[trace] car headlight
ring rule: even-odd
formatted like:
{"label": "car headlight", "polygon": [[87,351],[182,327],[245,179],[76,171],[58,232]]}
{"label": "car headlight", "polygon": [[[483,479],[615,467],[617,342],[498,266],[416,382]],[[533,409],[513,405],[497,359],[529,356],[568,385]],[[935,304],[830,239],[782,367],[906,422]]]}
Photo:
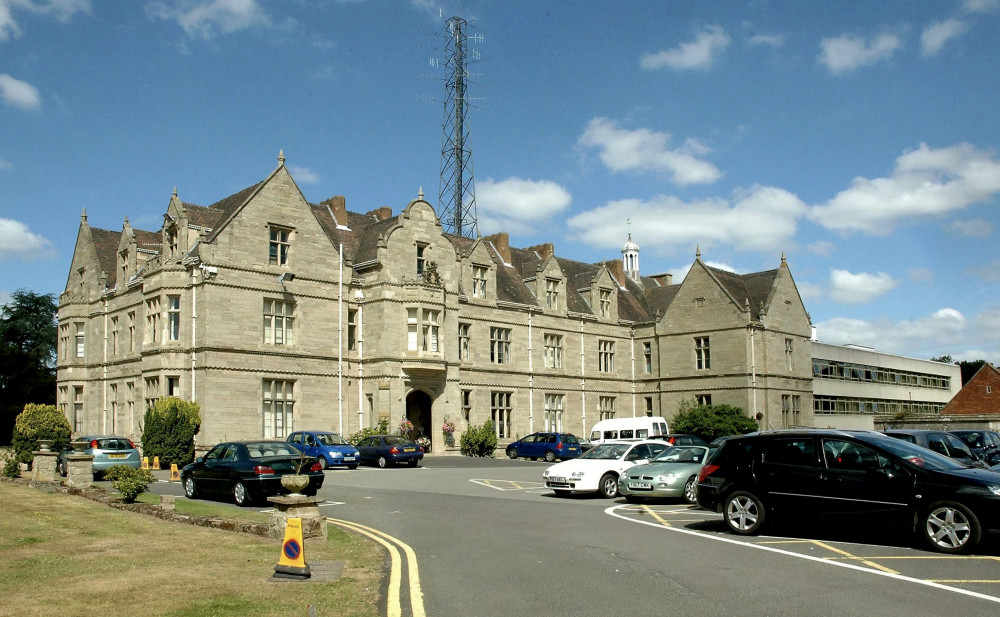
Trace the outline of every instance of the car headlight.
{"label": "car headlight", "polygon": [[1000,485],[987,485],[986,487],[992,494],[996,496],[1000,496]]}
{"label": "car headlight", "polygon": [[331,457],[336,458],[342,457],[343,455],[344,454],[339,451],[332,451],[329,453]]}

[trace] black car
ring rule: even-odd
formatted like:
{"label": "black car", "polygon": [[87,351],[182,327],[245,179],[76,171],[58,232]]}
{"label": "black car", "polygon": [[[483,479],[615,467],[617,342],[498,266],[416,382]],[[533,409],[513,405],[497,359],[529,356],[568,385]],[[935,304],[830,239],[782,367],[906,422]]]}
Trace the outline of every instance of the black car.
{"label": "black car", "polygon": [[573,434],[553,432],[537,432],[526,436],[509,444],[505,450],[508,457],[514,459],[521,457],[527,457],[534,461],[541,457],[548,462],[578,457],[583,451],[579,441]]}
{"label": "black car", "polygon": [[989,466],[966,445],[964,441],[956,436],[944,431],[923,429],[890,429],[883,432],[887,435],[907,441],[934,451],[940,454],[954,459],[965,465],[977,466],[985,468]]}
{"label": "black car", "polygon": [[972,452],[986,461],[988,465],[992,466],[1000,464],[1000,434],[994,431],[988,430],[962,429],[948,431],[963,440],[967,446],[968,445]]}
{"label": "black car", "polygon": [[309,476],[309,484],[301,493],[312,496],[321,488],[325,478],[321,464],[315,458],[307,456],[291,444],[274,440],[224,442],[217,444],[204,455],[181,470],[181,479],[186,497],[191,498],[208,493],[232,495],[236,503],[241,506],[262,502],[266,496],[287,494],[291,492],[281,484],[281,475],[298,473]]}
{"label": "black car", "polygon": [[798,518],[830,514],[860,516],[868,523],[877,515],[911,526],[936,550],[948,553],[968,552],[981,541],[983,530],[1000,530],[1000,474],[983,469],[967,467],[954,460],[908,442],[870,431],[791,430],[755,433],[726,440],[709,458],[698,477],[697,503],[704,508],[722,513],[727,526],[738,535],[756,534],[774,517]]}
{"label": "black car", "polygon": [[357,448],[359,452],[361,463],[374,464],[381,468],[406,462],[409,467],[415,467],[424,455],[424,448],[407,437],[397,435],[373,435],[365,438],[357,444]]}

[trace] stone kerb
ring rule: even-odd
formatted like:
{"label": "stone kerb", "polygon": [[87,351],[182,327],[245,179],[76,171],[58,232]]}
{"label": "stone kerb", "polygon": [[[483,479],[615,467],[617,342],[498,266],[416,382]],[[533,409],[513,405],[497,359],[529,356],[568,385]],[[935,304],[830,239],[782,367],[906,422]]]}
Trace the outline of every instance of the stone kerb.
{"label": "stone kerb", "polygon": [[288,518],[300,518],[302,522],[302,528],[303,538],[316,537],[328,538],[328,532],[326,520],[319,512],[318,505],[321,499],[302,495],[268,496],[268,501],[274,503],[276,511],[271,514],[268,536],[275,538],[283,538]]}
{"label": "stone kerb", "polygon": [[75,453],[66,456],[66,469],[67,473],[66,482],[70,487],[87,488],[93,485],[93,464],[94,456],[79,453]]}

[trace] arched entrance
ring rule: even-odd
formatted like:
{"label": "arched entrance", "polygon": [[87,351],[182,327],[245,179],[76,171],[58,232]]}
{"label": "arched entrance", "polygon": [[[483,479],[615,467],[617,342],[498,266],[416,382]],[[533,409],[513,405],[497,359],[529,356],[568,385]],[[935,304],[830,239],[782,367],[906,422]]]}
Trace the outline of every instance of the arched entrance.
{"label": "arched entrance", "polygon": [[406,397],[406,418],[414,425],[414,434],[410,437],[415,437],[425,436],[431,439],[432,433],[431,427],[432,417],[432,399],[427,393],[420,390],[414,390]]}

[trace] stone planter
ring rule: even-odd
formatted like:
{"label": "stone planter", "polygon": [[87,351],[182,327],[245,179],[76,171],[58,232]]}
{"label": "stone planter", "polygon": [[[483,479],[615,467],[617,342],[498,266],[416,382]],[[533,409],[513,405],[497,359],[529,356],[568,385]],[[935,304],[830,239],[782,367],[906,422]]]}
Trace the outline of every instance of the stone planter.
{"label": "stone planter", "polygon": [[39,440],[38,443],[39,451],[44,453],[46,452],[50,452],[51,448],[54,443],[54,440]]}
{"label": "stone planter", "polygon": [[85,441],[73,441],[72,444],[74,451],[78,453],[82,453],[90,446],[89,442]]}
{"label": "stone planter", "polygon": [[301,474],[285,474],[280,477],[280,481],[283,487],[290,491],[291,495],[302,495],[301,491],[309,486],[309,476]]}

